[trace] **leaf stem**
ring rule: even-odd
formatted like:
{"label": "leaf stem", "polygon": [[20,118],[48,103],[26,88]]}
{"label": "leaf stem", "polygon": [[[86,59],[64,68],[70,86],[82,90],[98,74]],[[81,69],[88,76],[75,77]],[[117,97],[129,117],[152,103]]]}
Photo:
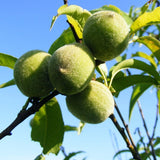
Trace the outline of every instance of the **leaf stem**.
{"label": "leaf stem", "polygon": [[11,132],[13,129],[21,123],[27,118],[31,115],[38,111],[44,104],[52,98],[59,94],[60,93],[56,90],[54,90],[51,94],[44,98],[40,101],[33,103],[31,107],[26,110],[22,108],[22,109],[18,114],[14,121],[5,129],[0,133],[0,140],[6,136],[11,135],[12,135]]}

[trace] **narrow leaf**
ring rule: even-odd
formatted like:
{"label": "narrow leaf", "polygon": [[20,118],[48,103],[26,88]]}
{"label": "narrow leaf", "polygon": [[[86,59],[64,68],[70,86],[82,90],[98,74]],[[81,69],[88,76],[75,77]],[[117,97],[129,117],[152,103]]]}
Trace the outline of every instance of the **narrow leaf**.
{"label": "narrow leaf", "polygon": [[31,125],[32,129],[31,134],[32,140],[40,142],[40,144],[43,148],[43,153],[46,154],[51,153],[58,154],[61,145],[63,140],[64,132],[64,125],[60,108],[56,99],[57,98],[53,98],[40,108],[40,109],[35,115],[31,122]]}
{"label": "narrow leaf", "polygon": [[64,31],[56,41],[54,41],[54,42],[51,46],[48,52],[48,53],[53,54],[57,49],[66,44],[72,43],[76,41],[75,40],[72,32],[70,28],[66,29],[68,30],[64,30]]}
{"label": "narrow leaf", "polygon": [[0,53],[0,66],[3,66],[8,67],[12,69],[14,68],[15,63],[17,59],[17,58],[14,57],[10,55],[2,53]]}
{"label": "narrow leaf", "polygon": [[107,81],[108,70],[106,65],[107,64],[103,63],[101,64],[97,66],[96,65],[96,69],[100,74],[100,76],[101,74],[104,81],[104,83],[107,87],[108,86]]}
{"label": "narrow leaf", "polygon": [[157,86],[158,82],[155,79],[149,76],[141,75],[133,75],[129,76],[124,76],[119,78],[115,78],[112,83],[112,86],[116,92],[119,92],[127,88],[128,87],[135,85],[135,84],[144,83],[152,85],[156,84]]}
{"label": "narrow leaf", "polygon": [[69,155],[68,155],[63,159],[66,160],[70,160],[70,158],[71,158],[77,155],[77,154],[84,153],[83,151],[80,151],[76,152],[69,153]]}
{"label": "narrow leaf", "polygon": [[151,12],[146,12],[137,18],[132,24],[130,30],[131,28],[131,34],[135,33],[137,31],[143,27],[146,26],[155,24],[159,24],[160,22],[160,7],[158,7]]}
{"label": "narrow leaf", "polygon": [[11,80],[0,85],[0,88],[3,88],[8,87],[12,85],[15,85],[15,82],[13,78],[12,80]]}
{"label": "narrow leaf", "polygon": [[153,76],[154,76],[154,78],[158,81],[160,79],[159,74],[155,69],[153,66],[149,65],[142,61],[134,59],[128,59],[126,60],[125,60],[116,65],[113,69],[111,74],[111,78],[109,86],[110,87],[112,83],[113,79],[117,73],[121,71],[122,69],[133,68],[138,69],[144,71],[144,72],[149,74]]}
{"label": "narrow leaf", "polygon": [[152,84],[146,84],[148,83],[144,84],[146,83],[142,84],[139,84],[134,87],[131,97],[130,101],[129,112],[129,119],[131,119],[131,115],[135,104],[139,98],[151,85]]}
{"label": "narrow leaf", "polygon": [[113,158],[113,159],[117,158],[117,156],[123,153],[130,152],[130,150],[124,149],[125,150],[121,150],[116,153]]}
{"label": "narrow leaf", "polygon": [[139,57],[144,58],[150,62],[156,69],[157,67],[157,65],[154,59],[155,58],[153,58],[149,55],[143,52],[137,52],[134,54],[132,54],[132,57]]}
{"label": "narrow leaf", "polygon": [[156,57],[160,64],[160,41],[153,37],[149,36],[143,36],[145,37],[140,37],[135,41],[141,43],[148,47],[152,52],[155,57]]}
{"label": "narrow leaf", "polygon": [[157,96],[159,109],[159,115],[160,113],[160,88],[157,88]]}
{"label": "narrow leaf", "polygon": [[41,154],[37,156],[34,160],[45,160],[45,157]]}

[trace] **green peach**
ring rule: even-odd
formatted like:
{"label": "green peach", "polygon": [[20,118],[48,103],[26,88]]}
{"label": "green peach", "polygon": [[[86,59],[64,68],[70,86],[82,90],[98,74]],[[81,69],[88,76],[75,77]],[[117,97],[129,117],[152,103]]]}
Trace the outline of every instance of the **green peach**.
{"label": "green peach", "polygon": [[114,109],[114,100],[112,95],[109,89],[103,84],[97,81],[93,81],[93,79],[86,88],[81,92],[77,94],[69,96],[66,97],[66,100],[67,106],[70,112],[79,119],[85,122],[95,124],[100,123],[104,121],[113,113]]}
{"label": "green peach", "polygon": [[16,62],[15,66],[14,67],[14,78],[15,82],[20,90],[23,94],[29,97],[42,97],[48,95],[53,89],[53,87],[49,80],[48,71],[48,63],[51,57],[51,55],[45,52],[38,50],[34,50],[30,51],[21,56]]}
{"label": "green peach", "polygon": [[49,67],[49,77],[51,82],[60,93],[66,95],[70,95],[75,94],[83,90],[88,84],[92,78],[94,73],[95,67],[95,63],[94,58],[92,54],[88,48],[83,44],[78,43],[74,43],[72,44],[68,44],[61,47],[55,51],[50,60]]}
{"label": "green peach", "polygon": [[83,39],[85,44],[89,47],[93,54],[98,60],[105,61],[111,60],[121,54],[126,48],[128,44],[129,40],[129,26],[121,15],[115,12],[111,11],[100,11],[95,13],[88,18],[84,27],[83,34]]}

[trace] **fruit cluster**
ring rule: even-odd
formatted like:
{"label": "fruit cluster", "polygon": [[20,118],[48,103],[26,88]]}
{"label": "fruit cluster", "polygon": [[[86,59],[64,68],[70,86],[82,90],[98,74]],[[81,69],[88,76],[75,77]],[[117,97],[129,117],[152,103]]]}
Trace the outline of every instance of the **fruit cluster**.
{"label": "fruit cluster", "polygon": [[89,123],[98,123],[102,122],[109,116],[113,113],[114,107],[114,100],[112,95],[109,89],[103,84],[99,82],[92,79],[94,75],[95,69],[95,60],[105,61],[110,60],[122,53],[127,46],[128,42],[128,38],[129,28],[122,16],[112,11],[99,11],[88,18],[83,31],[83,43],[78,43],[68,44],[61,47],[55,51],[53,55],[39,50],[33,50],[26,53],[19,58],[16,63],[14,69],[14,78],[17,85],[21,92],[25,95],[29,97],[42,97],[46,96],[55,89],[60,93],[66,96],[66,100],[67,106],[70,112],[78,118],[83,121]]}

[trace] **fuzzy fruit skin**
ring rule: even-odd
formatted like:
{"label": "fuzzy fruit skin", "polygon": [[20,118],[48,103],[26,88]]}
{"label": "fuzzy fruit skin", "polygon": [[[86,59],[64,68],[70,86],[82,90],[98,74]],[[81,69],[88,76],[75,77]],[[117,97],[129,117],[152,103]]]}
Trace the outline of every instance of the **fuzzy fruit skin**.
{"label": "fuzzy fruit skin", "polygon": [[110,91],[106,86],[99,82],[95,81],[92,80],[86,88],[81,92],[77,94],[69,96],[66,97],[66,100],[67,106],[70,112],[79,119],[85,122],[95,124],[100,123],[106,120],[114,111],[114,100],[112,95]]}
{"label": "fuzzy fruit skin", "polygon": [[47,53],[40,50],[33,50],[31,51],[30,51],[21,56],[16,62],[15,66],[14,67],[14,78],[17,85],[21,92],[25,95],[29,97],[42,97],[48,95],[53,89],[53,87],[50,81],[49,82],[48,69],[48,63],[51,57],[51,55]]}
{"label": "fuzzy fruit skin", "polygon": [[128,44],[129,38],[129,27],[128,25],[122,16],[115,12],[111,11],[99,11],[90,16],[86,22],[83,32],[83,38],[84,42],[90,49],[93,53],[93,54],[98,60],[105,61],[111,60],[121,54],[126,48]]}
{"label": "fuzzy fruit skin", "polygon": [[95,63],[94,58],[92,54],[88,48],[83,44],[78,43],[74,43],[72,44],[64,45],[55,51],[50,60],[49,67],[49,74],[50,80],[53,86],[62,94],[66,95],[70,95],[75,94],[83,90],[88,84],[92,78],[94,73],[95,67]]}

